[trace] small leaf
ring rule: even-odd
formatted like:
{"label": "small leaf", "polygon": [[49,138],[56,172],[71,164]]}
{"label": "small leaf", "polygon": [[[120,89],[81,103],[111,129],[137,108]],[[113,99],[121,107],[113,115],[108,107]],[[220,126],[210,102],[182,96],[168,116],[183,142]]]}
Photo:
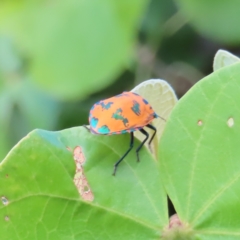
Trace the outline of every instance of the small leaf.
{"label": "small leaf", "polygon": [[115,77],[122,71],[129,61],[130,55],[130,49],[134,44],[137,32],[137,27],[143,11],[147,4],[147,0],[117,1],[102,0],[88,1],[71,0],[45,1],[34,1],[24,0],[20,2],[8,1],[0,4],[0,31],[5,34],[11,35],[24,52],[25,57],[31,60],[29,65],[32,81],[36,81],[42,88],[60,98],[65,99],[70,99],[83,98],[87,96],[91,93],[102,89],[114,81]]}
{"label": "small leaf", "polygon": [[17,92],[15,92],[15,98],[20,111],[23,116],[27,119],[27,124],[26,122],[27,128],[31,130],[37,127],[47,129],[54,129],[59,118],[60,107],[60,103],[57,101],[55,99],[39,89],[34,83],[27,79],[27,80],[24,79],[21,84]]}
{"label": "small leaf", "polygon": [[218,50],[214,58],[213,69],[215,71],[221,68],[231,65],[240,61],[240,59],[236,56],[227,51],[223,50]]}
{"label": "small leaf", "polygon": [[[177,98],[174,91],[170,85],[166,81],[158,79],[152,79],[145,81],[135,87],[132,91],[140,95],[149,102],[149,103],[153,108],[156,113],[163,118],[167,120],[173,108],[177,102]],[[166,123],[162,118],[158,118],[153,120],[153,124],[157,130],[156,138],[152,142],[151,147],[156,159],[157,157],[157,151],[158,143],[160,139],[164,129]],[[143,141],[144,137],[141,133],[135,131],[135,136],[141,141]],[[147,128],[144,129],[152,135],[152,131]],[[148,143],[144,144],[148,147]]]}
{"label": "small leaf", "polygon": [[240,19],[239,11],[240,5],[240,1],[236,0],[228,1],[213,1],[203,0],[199,1],[185,0],[175,0],[179,5],[181,13],[189,22],[194,28],[202,34],[216,41],[229,44],[236,45],[240,43],[240,30],[238,26]]}

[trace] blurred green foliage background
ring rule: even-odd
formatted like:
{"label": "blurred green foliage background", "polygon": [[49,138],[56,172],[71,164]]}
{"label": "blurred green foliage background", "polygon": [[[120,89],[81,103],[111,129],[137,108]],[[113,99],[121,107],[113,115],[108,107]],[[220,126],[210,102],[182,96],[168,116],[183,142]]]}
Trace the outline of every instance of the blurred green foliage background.
{"label": "blurred green foliage background", "polygon": [[180,98],[193,84],[212,71],[212,64],[214,55],[219,48],[226,49],[238,55],[240,48],[240,30],[239,26],[240,18],[240,1],[236,0],[229,1],[185,0],[123,0],[119,1],[105,0],[1,0],[0,5],[0,159],[3,159],[12,146],[33,129],[38,128],[49,130],[58,130],[88,123],[88,112],[92,104],[100,99],[117,94],[125,90],[129,90],[142,81],[152,78],[159,78],[169,81]]}

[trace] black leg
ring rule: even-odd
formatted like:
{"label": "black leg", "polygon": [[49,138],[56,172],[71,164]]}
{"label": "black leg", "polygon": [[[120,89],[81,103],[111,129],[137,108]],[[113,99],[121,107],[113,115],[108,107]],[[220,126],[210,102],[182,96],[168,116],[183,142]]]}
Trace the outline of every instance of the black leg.
{"label": "black leg", "polygon": [[155,127],[150,124],[149,124],[145,126],[151,129],[155,131],[154,132],[150,140],[149,141],[148,145],[149,143],[149,147],[156,134],[157,130]]}
{"label": "black leg", "polygon": [[114,168],[113,175],[115,176],[117,169],[118,166],[121,162],[123,160],[133,147],[134,141],[134,136],[132,131],[130,134],[130,146],[126,153],[115,163]]}
{"label": "black leg", "polygon": [[142,142],[139,147],[138,147],[136,151],[137,157],[137,161],[139,162],[140,161],[139,156],[139,152],[141,148],[142,148],[144,144],[147,140],[149,137],[149,136],[148,132],[143,129],[138,130],[146,136],[146,137]]}
{"label": "black leg", "polygon": [[85,127],[89,132],[90,130],[87,125],[83,125],[83,127]]}

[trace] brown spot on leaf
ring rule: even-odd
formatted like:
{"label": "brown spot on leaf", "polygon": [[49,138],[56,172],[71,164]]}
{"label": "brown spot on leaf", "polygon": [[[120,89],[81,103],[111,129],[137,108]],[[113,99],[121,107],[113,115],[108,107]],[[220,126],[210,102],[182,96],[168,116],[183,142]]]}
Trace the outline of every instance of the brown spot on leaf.
{"label": "brown spot on leaf", "polygon": [[79,146],[78,146],[74,148],[73,153],[74,159],[76,163],[80,163],[81,165],[85,162],[85,158],[81,147]]}
{"label": "brown spot on leaf", "polygon": [[203,123],[202,120],[198,120],[197,124],[200,126],[202,126]]}
{"label": "brown spot on leaf", "polygon": [[77,188],[79,193],[84,200],[89,201],[93,201],[94,197],[93,193],[84,174],[83,164],[85,161],[85,157],[83,153],[82,148],[79,146],[78,146],[74,148],[73,153],[73,157],[75,161],[76,167],[76,172],[74,178],[74,182]]}
{"label": "brown spot on leaf", "polygon": [[5,216],[4,219],[5,221],[9,221],[10,220],[9,216]]}

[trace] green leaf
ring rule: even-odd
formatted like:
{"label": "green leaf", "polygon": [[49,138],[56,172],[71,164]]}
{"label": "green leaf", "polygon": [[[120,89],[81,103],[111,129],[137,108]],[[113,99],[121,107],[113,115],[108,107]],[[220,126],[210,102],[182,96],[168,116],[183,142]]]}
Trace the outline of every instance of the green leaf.
{"label": "green leaf", "polygon": [[[8,38],[1,35],[0,36],[0,70],[3,74],[8,75],[10,75],[13,79],[17,77],[22,64],[19,55],[13,45],[14,45],[12,41]],[[6,77],[6,75],[2,81],[4,81]]]}
{"label": "green leaf", "polygon": [[239,162],[240,150],[239,146],[240,138],[240,110],[239,106],[240,100],[240,64],[238,63],[227,67],[223,68],[208,76],[199,82],[181,99],[173,110],[161,139],[159,152],[161,158],[160,167],[167,193],[172,201],[179,217],[186,227],[190,228],[198,239],[210,240],[217,239],[240,239],[239,224],[239,219],[240,203],[239,199],[240,185],[240,166]]}
{"label": "green leaf", "polygon": [[210,1],[206,0],[197,1],[187,0],[176,0],[182,12],[182,13],[196,29],[198,31],[202,34],[210,38],[219,42],[230,44],[239,44],[240,40],[240,30],[238,26],[239,20],[240,22],[240,17],[238,9],[240,8],[240,1],[236,0],[228,1],[222,1],[214,0]]}
{"label": "green leaf", "polygon": [[147,0],[119,1],[101,0],[89,1],[68,0],[50,1],[35,1],[25,0],[20,3],[15,1],[11,1],[0,3],[0,28],[3,33],[13,36],[19,45],[21,49],[25,50],[26,57],[31,60],[30,68],[33,80],[37,82],[40,86],[58,97],[66,99],[83,98],[87,96],[91,93],[102,89],[111,83],[116,75],[120,73],[128,63],[131,54],[130,50],[134,43],[138,29],[137,28],[140,18],[147,3]]}
{"label": "green leaf", "polygon": [[0,147],[0,163],[10,149],[9,133],[8,130],[10,126],[10,121],[12,109],[12,100],[10,95],[6,88],[6,85],[2,77],[1,71],[0,73]]}
{"label": "green leaf", "polygon": [[24,115],[25,120],[25,124],[27,128],[31,130],[37,127],[45,129],[52,129],[56,128],[57,122],[59,118],[60,106],[59,102],[42,91],[32,82],[28,80],[23,80],[17,92],[15,97],[20,111],[23,118]]}
{"label": "green leaf", "polygon": [[166,32],[167,31],[172,30],[170,29],[166,29],[165,26],[166,21],[170,19],[175,12],[175,8],[174,3],[173,1],[157,0],[152,0],[150,2],[143,20],[141,29],[141,33],[145,35],[143,39],[148,42],[147,43],[151,45],[151,49],[153,50],[152,48],[156,49],[159,47],[159,43]]}
{"label": "green leaf", "polygon": [[37,127],[41,127],[47,129],[53,129],[56,125],[59,115],[59,103],[55,101],[51,98],[38,89],[30,82],[25,80],[17,79],[18,81],[10,81],[12,80],[7,78],[2,87],[0,85],[0,147],[0,161],[4,158],[7,153],[12,147],[17,142],[26,134],[33,129]]}
{"label": "green leaf", "polygon": [[59,117],[59,103],[55,100],[39,89],[38,89],[34,83],[26,79],[21,70],[22,62],[11,40],[0,35],[0,134],[0,162],[11,148],[17,142],[30,131],[37,127],[47,129],[53,129],[56,127],[56,123]]}
{"label": "green leaf", "polygon": [[[151,156],[146,149],[142,149],[140,153],[141,162],[137,164],[135,151],[131,152],[128,156],[119,166],[116,176],[112,176],[113,164],[121,157],[128,147],[129,135],[101,136],[91,134],[82,126],[57,132],[50,132],[42,130],[35,130],[28,135],[15,146],[0,165],[0,194],[2,201],[0,208],[0,218],[2,222],[0,225],[1,239],[5,240],[24,239],[97,239],[159,239],[163,228],[168,223],[166,195],[163,188],[157,162]],[[75,167],[72,151],[76,146],[80,146],[86,159],[83,166],[84,174],[94,196],[94,201],[86,201],[81,198],[73,182]],[[141,143],[137,140],[135,146]]]}
{"label": "green leaf", "polygon": [[8,135],[9,122],[8,122],[10,117],[11,107],[8,105],[12,105],[8,103],[8,96],[2,95],[0,95],[0,133],[1,131],[0,138],[0,163],[10,149],[9,133]]}
{"label": "green leaf", "polygon": [[213,69],[215,71],[223,67],[225,67],[231,65],[240,61],[240,59],[236,56],[227,51],[223,50],[218,50],[214,58]]}

